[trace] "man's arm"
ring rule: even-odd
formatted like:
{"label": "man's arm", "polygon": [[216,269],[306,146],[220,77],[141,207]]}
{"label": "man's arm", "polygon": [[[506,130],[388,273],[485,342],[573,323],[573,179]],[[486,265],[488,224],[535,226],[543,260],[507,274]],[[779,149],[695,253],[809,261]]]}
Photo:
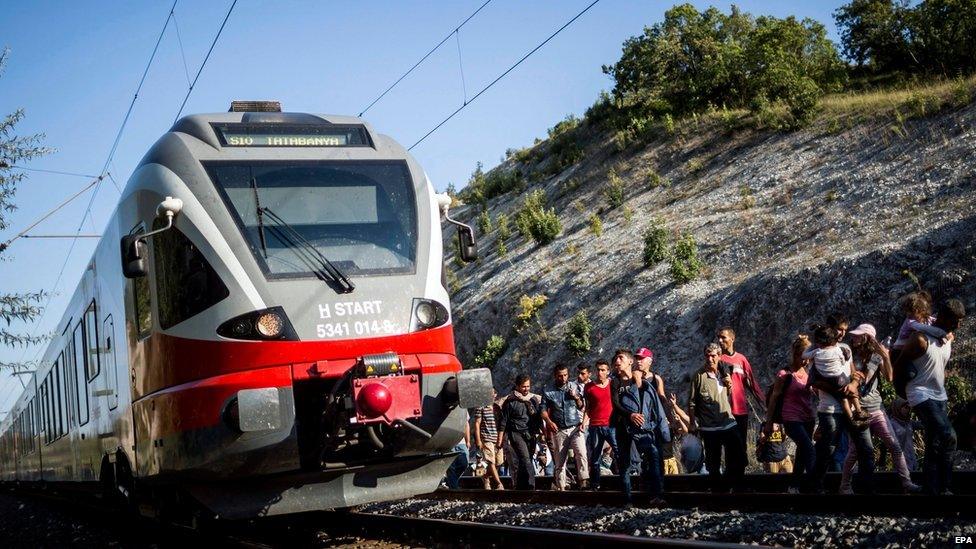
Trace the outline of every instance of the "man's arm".
{"label": "man's arm", "polygon": [[916,332],[912,334],[902,351],[892,366],[892,371],[894,376],[899,376],[904,374],[909,364],[914,360],[920,357],[927,351],[928,341],[924,335]]}
{"label": "man's arm", "polygon": [[759,402],[765,404],[765,396],[759,384],[754,375],[754,372],[748,359],[743,358],[743,368],[746,374],[746,380]]}
{"label": "man's arm", "polygon": [[475,413],[474,420],[474,424],[473,428],[474,432],[475,444],[477,448],[484,448],[484,442],[482,439],[481,432],[482,414],[480,410]]}
{"label": "man's arm", "polygon": [[693,374],[693,376],[689,388],[688,411],[689,420],[689,431],[693,432],[697,430],[697,425],[695,409],[696,407],[696,396],[699,389],[698,384],[699,376]]}

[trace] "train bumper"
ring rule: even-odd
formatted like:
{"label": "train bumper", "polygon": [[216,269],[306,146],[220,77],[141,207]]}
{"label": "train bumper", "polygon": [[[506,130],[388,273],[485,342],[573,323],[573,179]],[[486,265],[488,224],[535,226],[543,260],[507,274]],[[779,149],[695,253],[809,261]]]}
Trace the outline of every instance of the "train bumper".
{"label": "train bumper", "polygon": [[222,519],[237,519],[285,514],[317,510],[343,508],[381,501],[406,498],[435,491],[456,453],[402,459],[342,470],[282,475],[206,483],[196,483],[185,487],[190,494]]}

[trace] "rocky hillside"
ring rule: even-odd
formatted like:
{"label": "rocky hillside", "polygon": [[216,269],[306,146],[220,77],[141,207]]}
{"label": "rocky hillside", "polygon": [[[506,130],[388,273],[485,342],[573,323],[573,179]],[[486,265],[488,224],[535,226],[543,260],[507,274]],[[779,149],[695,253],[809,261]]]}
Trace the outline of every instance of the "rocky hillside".
{"label": "rocky hillside", "polygon": [[[701,348],[721,325],[732,325],[738,334],[737,348],[749,357],[764,384],[784,362],[792,336],[832,311],[844,312],[856,323],[874,322],[882,337],[896,330],[902,319],[895,300],[914,288],[913,276],[937,296],[959,296],[973,314],[958,334],[953,366],[972,371],[976,353],[976,104],[916,118],[867,117],[858,122],[815,124],[808,129],[786,132],[733,127],[716,116],[682,121],[671,134],[626,147],[612,133],[585,122],[574,131],[582,153],[580,160],[553,174],[551,139],[512,156],[494,170],[499,173],[521,172],[531,181],[486,202],[494,228],[479,238],[480,262],[462,267],[451,264],[457,345],[463,360],[470,365],[492,335],[503,336],[507,346],[494,367],[497,389],[508,390],[516,373],[524,370],[537,382],[547,381],[553,363],[609,358],[615,348],[648,346],[656,352],[655,368],[682,391],[689,372],[700,365]],[[687,231],[695,238],[704,268],[698,278],[681,286],[672,281],[667,260],[647,268],[643,261],[643,234],[658,218],[673,236]],[[541,188],[562,222],[563,232],[549,245],[538,246],[513,229],[504,258],[497,252],[499,214],[513,218],[527,193]],[[578,359],[563,344],[568,321],[577,311],[585,311],[592,326],[592,351]],[[523,328],[516,319],[520,295],[546,295],[537,321]],[[623,184],[624,204],[611,209],[606,192],[611,183]],[[481,205],[457,207],[458,216],[475,224]],[[591,213],[601,218],[602,235],[591,227]]]}

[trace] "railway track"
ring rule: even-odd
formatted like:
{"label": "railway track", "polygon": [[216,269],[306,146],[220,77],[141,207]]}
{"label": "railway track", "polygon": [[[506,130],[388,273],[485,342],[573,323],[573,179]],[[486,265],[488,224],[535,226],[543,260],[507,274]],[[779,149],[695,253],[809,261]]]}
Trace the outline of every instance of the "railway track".
{"label": "railway track", "polygon": [[[790,474],[771,474],[759,473],[745,475],[744,484],[751,491],[765,493],[785,493],[789,486]],[[682,474],[680,475],[665,475],[664,486],[666,492],[706,492],[709,488],[708,475]],[[956,494],[976,494],[976,471],[958,471],[953,473],[953,486],[952,491]],[[874,476],[875,490],[882,493],[900,494],[900,479],[894,472],[876,472]],[[604,475],[601,481],[602,489],[617,491],[622,489],[620,477],[616,475]],[[461,477],[460,485],[462,489],[481,489],[483,485],[480,477]],[[836,491],[840,483],[840,473],[828,473],[825,478],[825,486],[828,491]],[[553,476],[537,476],[535,487],[539,490],[550,490],[553,482]],[[913,480],[920,485],[923,481],[921,472],[914,472]],[[511,477],[502,477],[502,481],[506,488],[512,488]]]}
{"label": "railway track", "polygon": [[[665,492],[658,502],[652,502],[649,495],[635,491],[634,505],[642,507],[657,507],[716,511],[781,512],[824,514],[892,516],[954,516],[968,518],[976,518],[976,496],[970,495],[939,496],[878,494],[841,496],[834,494],[736,493],[686,492]],[[539,504],[549,505],[620,506],[626,505],[623,493],[618,491],[512,491],[468,490],[440,490],[422,498],[435,500],[492,503]]]}
{"label": "railway track", "polygon": [[319,511],[249,520],[227,521],[205,521],[192,525],[148,518],[105,504],[88,492],[12,487],[6,491],[12,495],[43,501],[76,518],[113,528],[118,533],[122,546],[185,547],[189,546],[234,547],[253,549],[286,547],[291,548],[351,547],[366,543],[373,547],[461,547],[470,548],[511,546],[579,548],[604,547],[609,544],[620,547],[714,548],[741,547],[737,544],[647,537],[534,527],[502,525],[459,520],[432,519],[353,511]]}

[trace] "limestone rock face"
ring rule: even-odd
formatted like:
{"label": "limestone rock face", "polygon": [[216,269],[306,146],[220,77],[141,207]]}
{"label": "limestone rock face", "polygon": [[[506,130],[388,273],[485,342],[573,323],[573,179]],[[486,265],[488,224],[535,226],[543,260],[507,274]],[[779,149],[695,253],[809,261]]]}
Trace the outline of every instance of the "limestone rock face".
{"label": "limestone rock face", "polygon": [[[894,129],[888,121],[865,121],[838,132],[819,127],[788,133],[742,130],[730,134],[716,123],[688,122],[676,133],[619,152],[605,130],[585,125],[576,130],[584,159],[552,177],[529,176],[530,184],[487,201],[492,221],[504,212],[512,220],[525,193],[541,188],[559,215],[564,231],[552,244],[539,247],[513,229],[504,258],[497,253],[498,228],[480,237],[481,262],[461,267],[447,261],[457,278],[452,299],[458,351],[468,367],[491,335],[502,335],[509,344],[494,369],[498,391],[508,391],[517,372],[526,371],[536,383],[549,381],[552,364],[608,358],[617,347],[651,347],[655,353],[655,368],[683,398],[688,373],[700,365],[701,350],[721,325],[732,325],[738,335],[736,348],[748,356],[764,386],[786,361],[793,337],[834,310],[846,314],[853,324],[872,322],[882,338],[895,334],[903,318],[896,299],[916,287],[912,276],[937,297],[958,296],[976,316],[976,104],[962,109],[904,123]],[[687,232],[694,236],[704,268],[701,277],[680,286],[673,282],[667,260],[647,268],[642,262],[643,234],[657,218],[675,236]],[[586,311],[592,327],[592,352],[581,358],[573,357],[564,345],[566,324],[580,310]],[[976,317],[965,321],[954,347],[953,366],[967,372],[976,359]],[[546,295],[537,321],[523,328],[515,318],[520,295]],[[507,160],[495,170],[542,171],[548,160],[544,141],[526,163]],[[610,210],[605,193],[611,168],[625,185],[625,205]],[[475,221],[480,205],[458,207],[459,218]],[[602,235],[590,230],[588,219],[595,212],[603,222]],[[446,231],[446,248],[450,254],[452,231]]]}

